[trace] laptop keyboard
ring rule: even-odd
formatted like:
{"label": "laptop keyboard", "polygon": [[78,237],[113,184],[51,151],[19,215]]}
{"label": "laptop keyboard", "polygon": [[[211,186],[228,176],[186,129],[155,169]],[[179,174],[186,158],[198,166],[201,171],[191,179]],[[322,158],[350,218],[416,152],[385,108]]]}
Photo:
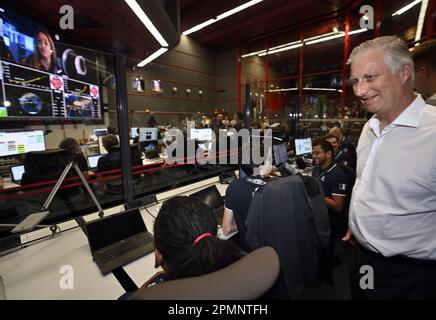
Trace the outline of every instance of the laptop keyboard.
{"label": "laptop keyboard", "polygon": [[98,254],[100,258],[103,263],[110,261],[116,258],[134,250],[140,247],[148,244],[153,242],[153,237],[149,234],[143,234],[127,240],[114,247],[110,247],[102,251]]}

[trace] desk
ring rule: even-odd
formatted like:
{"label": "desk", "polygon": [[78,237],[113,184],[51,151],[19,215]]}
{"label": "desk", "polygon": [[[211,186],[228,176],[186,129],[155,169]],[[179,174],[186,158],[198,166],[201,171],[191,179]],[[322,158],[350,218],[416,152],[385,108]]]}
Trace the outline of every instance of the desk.
{"label": "desk", "polygon": [[11,179],[4,179],[3,185],[3,189],[7,189],[12,188],[19,187],[20,185],[13,182],[12,181]]}
{"label": "desk", "polygon": [[[116,299],[123,294],[124,290],[113,275],[102,276],[97,266],[93,261],[86,237],[75,221],[71,220],[58,225],[64,231],[53,239],[45,239],[14,252],[0,257],[0,274],[3,278],[7,299],[99,299]],[[158,271],[154,267],[154,254],[152,253],[124,266],[125,270],[136,284],[139,287]],[[147,209],[155,216],[162,202],[166,199],[173,196],[191,193],[216,183],[221,194],[224,195],[227,185],[220,185],[217,177],[156,195],[159,203]],[[61,289],[60,282],[65,275],[60,273],[61,266],[71,266],[74,272],[73,276],[74,289]],[[28,242],[50,234],[50,230],[42,229],[21,236],[22,242]],[[148,231],[153,232],[154,218],[145,210],[140,210]],[[106,215],[114,214],[123,210],[122,205],[104,211]],[[97,213],[84,217],[86,221],[98,218]]]}

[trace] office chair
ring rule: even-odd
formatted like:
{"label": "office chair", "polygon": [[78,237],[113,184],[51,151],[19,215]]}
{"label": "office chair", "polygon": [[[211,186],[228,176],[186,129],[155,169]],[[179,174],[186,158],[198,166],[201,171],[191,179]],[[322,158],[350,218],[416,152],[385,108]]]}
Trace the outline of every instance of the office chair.
{"label": "office chair", "polygon": [[263,247],[253,251],[231,265],[215,272],[200,276],[174,280],[161,283],[152,287],[139,288],[129,299],[136,300],[250,300],[258,298],[271,288],[275,282],[279,274],[279,260],[277,254],[273,248],[269,247]]}
{"label": "office chair", "polygon": [[[74,160],[74,153],[68,150],[60,149],[51,149],[51,150],[28,152],[25,156],[25,161],[24,165],[25,171],[23,174],[21,183],[23,186],[40,182],[58,180],[68,163]],[[82,187],[71,187],[73,188],[60,189],[57,194],[56,198],[60,199],[68,205],[73,203],[83,196],[84,193]],[[47,193],[42,193],[34,196],[26,197],[27,204],[31,210],[39,209],[46,199],[48,195]],[[76,176],[76,172],[71,169],[67,177]],[[47,188],[50,184],[34,188]]]}

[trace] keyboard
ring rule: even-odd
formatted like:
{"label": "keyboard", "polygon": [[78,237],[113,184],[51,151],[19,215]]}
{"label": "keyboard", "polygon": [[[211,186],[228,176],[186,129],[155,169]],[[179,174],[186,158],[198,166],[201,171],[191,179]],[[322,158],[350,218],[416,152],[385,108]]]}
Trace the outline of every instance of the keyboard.
{"label": "keyboard", "polygon": [[153,237],[149,234],[143,234],[130,238],[118,243],[114,246],[108,247],[102,251],[97,254],[103,263],[110,261],[116,258],[134,250],[140,247],[148,244],[153,242]]}

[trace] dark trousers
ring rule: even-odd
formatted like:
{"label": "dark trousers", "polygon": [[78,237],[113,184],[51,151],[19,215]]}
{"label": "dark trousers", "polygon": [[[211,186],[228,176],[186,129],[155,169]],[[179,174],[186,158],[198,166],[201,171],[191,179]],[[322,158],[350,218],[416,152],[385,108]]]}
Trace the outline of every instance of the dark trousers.
{"label": "dark trousers", "polygon": [[[364,300],[405,299],[436,299],[436,261],[426,261],[397,256],[395,257],[385,257],[380,254],[369,251],[358,244],[354,248],[350,279],[351,287],[351,299]],[[361,266],[368,266],[372,267],[373,273],[373,289],[361,289],[362,284],[367,288],[369,271],[368,273],[368,267]]]}

